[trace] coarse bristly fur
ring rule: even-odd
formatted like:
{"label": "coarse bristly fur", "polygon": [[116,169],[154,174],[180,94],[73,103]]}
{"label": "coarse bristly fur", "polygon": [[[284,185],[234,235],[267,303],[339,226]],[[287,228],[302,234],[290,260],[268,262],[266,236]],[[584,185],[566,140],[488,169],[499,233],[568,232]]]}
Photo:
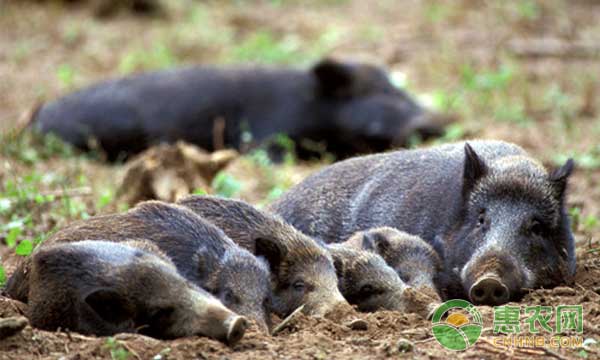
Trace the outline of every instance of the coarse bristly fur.
{"label": "coarse bristly fur", "polygon": [[[51,132],[79,148],[88,149],[91,143],[96,143],[112,161],[159,143],[170,143],[180,140],[195,144],[209,151],[222,147],[246,150],[258,144],[269,144],[277,134],[285,134],[298,144],[298,156],[308,158],[319,154],[312,149],[300,146],[305,139],[323,143],[327,151],[341,157],[346,157],[359,153],[378,151],[405,144],[410,136],[416,134],[425,137],[441,135],[443,131],[440,116],[431,113],[415,102],[409,95],[392,84],[384,70],[373,65],[342,62],[325,59],[306,70],[262,67],[244,68],[190,67],[145,73],[98,83],[42,105],[33,115],[32,126],[44,133]],[[245,141],[243,134],[252,134],[252,142]]]}
{"label": "coarse bristly fur", "polygon": [[334,242],[342,242],[356,232],[376,227],[389,226],[420,237],[432,245],[439,240],[443,245],[446,296],[470,298],[470,291],[476,282],[487,277],[493,277],[510,299],[517,299],[525,288],[550,287],[570,281],[575,271],[574,241],[565,207],[567,181],[573,169],[572,159],[550,173],[521,148],[513,144],[500,141],[475,140],[421,149],[400,151],[355,158],[328,166],[314,174],[289,191],[271,206],[272,210],[298,229],[308,235]]}
{"label": "coarse bristly fur", "polygon": [[406,311],[406,305],[403,296],[406,285],[392,268],[386,264],[382,257],[372,252],[360,249],[353,248],[344,244],[328,244],[327,249],[332,255],[338,278],[338,286],[342,294],[350,304],[355,305],[361,311],[391,310]]}
{"label": "coarse bristly fur", "polygon": [[208,196],[191,196],[178,202],[178,204],[189,208],[203,218],[211,222],[220,228],[235,242],[258,256],[263,256],[270,265],[274,295],[273,308],[279,314],[284,316],[304,304],[306,312],[312,314],[324,314],[340,303],[346,303],[337,287],[337,280],[331,256],[326,249],[314,240],[298,231],[275,215],[270,214],[242,201]]}
{"label": "coarse bristly fur", "polygon": [[381,256],[390,267],[394,269],[401,279],[408,285],[417,288],[428,288],[434,293],[439,292],[439,285],[442,268],[442,258],[438,252],[442,252],[442,244],[436,243],[437,250],[432,246],[419,237],[390,227],[381,227],[355,233],[347,240],[340,244],[373,252]]}
{"label": "coarse bristly fur", "polygon": [[127,241],[133,239],[143,239],[157,246],[175,265],[180,273],[191,282],[211,292],[230,309],[254,320],[265,330],[270,324],[270,313],[269,306],[271,294],[268,267],[265,263],[246,250],[238,246],[219,229],[185,207],[154,201],[141,203],[125,213],[98,216],[74,223],[60,230],[45,241],[46,244],[58,243],[100,238],[116,242]]}
{"label": "coarse bristly fur", "polygon": [[[45,244],[37,249],[17,271],[25,271],[27,284],[27,316],[33,326],[48,330],[64,329],[101,336],[111,335],[121,332],[138,332],[158,338],[172,338],[196,335],[204,335],[228,342],[237,342],[245,330],[245,321],[228,309],[210,294],[190,283],[180,275],[172,262],[153,244],[143,240],[126,241],[119,243],[101,240],[86,240],[63,243]],[[232,321],[238,334],[232,337]],[[10,284],[7,289],[10,296],[12,292]]]}

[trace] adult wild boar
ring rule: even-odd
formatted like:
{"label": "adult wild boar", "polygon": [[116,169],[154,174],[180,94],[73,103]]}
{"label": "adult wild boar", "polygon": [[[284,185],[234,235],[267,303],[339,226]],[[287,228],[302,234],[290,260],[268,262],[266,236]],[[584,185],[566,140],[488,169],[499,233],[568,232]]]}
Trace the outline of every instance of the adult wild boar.
{"label": "adult wild boar", "polygon": [[[308,71],[285,69],[252,68],[224,69],[213,67],[195,67],[148,73],[108,81],[88,87],[41,106],[32,117],[33,127],[44,133],[54,133],[66,141],[82,149],[97,146],[104,151],[109,159],[138,152],[154,144],[182,140],[195,144],[209,151],[224,147],[246,150],[257,144],[268,142],[275,134],[285,134],[300,145],[306,140],[313,144],[317,142],[326,144],[326,150],[342,158],[359,152],[378,151],[403,144],[412,133],[427,136],[440,134],[442,130],[436,116],[422,108],[404,92],[394,87],[383,70],[372,65],[344,63],[325,59]],[[309,156],[299,148],[299,156]]]}
{"label": "adult wild boar", "polygon": [[292,189],[273,205],[272,209],[301,231],[313,237],[342,241],[356,232],[374,227],[389,226],[421,237],[432,245],[437,236],[443,244],[445,271],[449,278],[444,287],[448,297],[463,297],[479,304],[501,304],[519,297],[523,288],[552,287],[569,280],[575,271],[574,241],[565,207],[567,180],[573,169],[573,160],[550,172],[518,146],[500,141],[472,141],[414,150],[401,151],[355,158],[329,166],[311,176]]}
{"label": "adult wild boar", "polygon": [[23,262],[9,280],[6,291],[9,296],[28,303],[26,315],[33,326],[52,331],[60,328],[87,334],[105,336],[123,332],[136,332],[163,339],[197,335],[209,336],[233,345],[243,337],[247,324],[246,320],[232,312],[210,294],[190,283],[180,275],[172,262],[155,245],[145,241],[136,240],[119,243],[97,240],[75,242],[42,246]]}
{"label": "adult wild boar", "polygon": [[125,213],[103,215],[76,222],[58,231],[46,240],[45,244],[63,243],[98,238],[120,243],[134,239],[142,239],[157,246],[175,265],[179,273],[186,279],[212,293],[228,308],[257,322],[262,329],[268,328],[270,321],[270,307],[271,295],[268,266],[265,262],[238,246],[219,229],[201,218],[187,208],[157,201],[149,201],[142,203]]}
{"label": "adult wild boar", "polygon": [[202,217],[220,228],[235,242],[256,255],[267,259],[271,272],[271,284],[273,291],[273,310],[280,316],[286,316],[303,304],[305,313],[315,315],[325,315],[341,304],[348,304],[338,289],[336,273],[332,258],[328,251],[314,240],[301,233],[279,218],[242,201],[208,196],[191,196],[178,201],[179,205],[187,207]]}

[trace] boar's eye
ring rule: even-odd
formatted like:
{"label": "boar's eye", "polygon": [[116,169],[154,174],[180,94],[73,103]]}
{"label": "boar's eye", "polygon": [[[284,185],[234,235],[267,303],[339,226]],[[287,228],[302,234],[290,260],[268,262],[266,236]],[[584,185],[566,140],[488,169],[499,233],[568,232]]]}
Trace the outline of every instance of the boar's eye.
{"label": "boar's eye", "polygon": [[360,292],[365,295],[371,294],[374,293],[374,287],[370,284],[365,284],[367,285],[363,285],[360,289]]}
{"label": "boar's eye", "polygon": [[265,297],[267,298],[264,298],[263,303],[263,307],[266,309],[271,309],[271,299],[269,297]]}
{"label": "boar's eye", "polygon": [[478,216],[477,227],[481,227],[485,224],[486,220],[486,210],[484,209],[480,209]]}
{"label": "boar's eye", "polygon": [[544,231],[544,227],[542,223],[539,220],[535,219],[534,219],[530,222],[529,227],[529,231],[532,235],[539,236],[543,235]]}
{"label": "boar's eye", "polygon": [[224,302],[229,305],[238,303],[238,299],[232,291],[228,289],[228,290],[225,291],[224,298]]}
{"label": "boar's eye", "polygon": [[294,290],[299,292],[304,291],[305,287],[305,284],[303,280],[298,280],[294,282],[292,286]]}

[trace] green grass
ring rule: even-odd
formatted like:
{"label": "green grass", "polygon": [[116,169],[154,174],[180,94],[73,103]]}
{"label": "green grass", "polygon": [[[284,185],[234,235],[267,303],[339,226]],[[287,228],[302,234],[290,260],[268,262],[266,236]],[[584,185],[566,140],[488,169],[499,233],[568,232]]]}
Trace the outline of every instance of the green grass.
{"label": "green grass", "polygon": [[224,57],[224,62],[240,63],[289,64],[301,64],[315,61],[329,51],[334,43],[338,40],[341,34],[336,28],[328,28],[319,37],[308,42],[297,34],[277,35],[268,30],[259,30],[251,33],[247,36],[238,44],[234,44],[226,53]]}
{"label": "green grass", "polygon": [[132,355],[121,343],[112,337],[108,337],[105,342],[104,346],[109,352],[112,360],[125,360],[129,359]]}

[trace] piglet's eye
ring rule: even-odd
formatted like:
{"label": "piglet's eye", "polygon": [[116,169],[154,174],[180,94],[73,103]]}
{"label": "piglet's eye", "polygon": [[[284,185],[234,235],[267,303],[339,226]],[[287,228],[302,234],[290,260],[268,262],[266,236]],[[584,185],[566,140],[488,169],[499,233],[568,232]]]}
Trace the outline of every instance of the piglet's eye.
{"label": "piglet's eye", "polygon": [[372,285],[368,284],[361,286],[360,292],[363,294],[370,294],[374,292],[374,289]]}
{"label": "piglet's eye", "polygon": [[237,298],[234,293],[230,290],[226,290],[225,294],[224,295],[224,299],[225,303],[231,305],[231,304],[235,304],[237,302]]}
{"label": "piglet's eye", "polygon": [[304,281],[300,280],[296,281],[295,281],[292,286],[293,286],[294,290],[299,291],[304,291],[305,287],[305,285]]}
{"label": "piglet's eye", "polygon": [[532,220],[529,226],[529,232],[534,235],[539,236],[540,236],[543,234],[544,230],[544,228],[541,222],[537,220],[533,219],[535,220]]}
{"label": "piglet's eye", "polygon": [[486,221],[486,213],[485,209],[481,209],[479,212],[477,223],[477,226],[480,227],[484,225]]}

